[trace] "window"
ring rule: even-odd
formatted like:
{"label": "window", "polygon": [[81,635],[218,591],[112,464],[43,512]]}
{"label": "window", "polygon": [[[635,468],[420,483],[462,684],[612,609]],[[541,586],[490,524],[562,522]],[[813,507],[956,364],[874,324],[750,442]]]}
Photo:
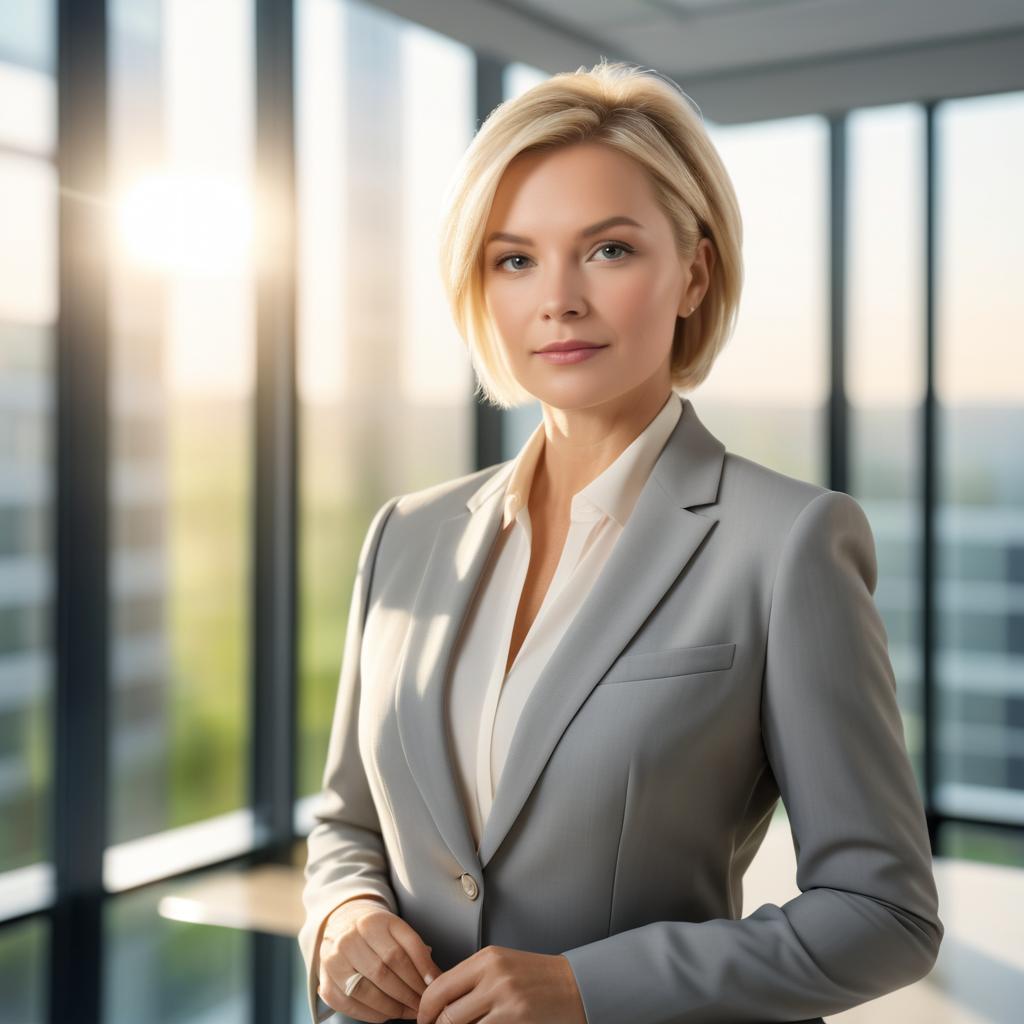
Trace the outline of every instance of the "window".
{"label": "window", "polygon": [[744,287],[737,325],[705,382],[688,395],[702,421],[731,451],[764,463],[781,472],[820,483],[825,479],[825,406],[828,391],[827,124],[821,117],[801,117],[747,126],[706,125],[732,179],[743,218]]}
{"label": "window", "polygon": [[299,793],[314,793],[321,785],[357,557],[372,515],[388,498],[472,471],[472,380],[469,358],[451,322],[436,270],[438,216],[443,189],[473,133],[473,57],[464,47],[393,16],[336,0],[302,0],[296,8],[298,239],[298,350],[301,427],[300,506],[301,671]]}
{"label": "window", "polygon": [[[54,591],[54,554],[51,539],[53,492],[51,452],[54,431],[53,370],[57,315],[58,273],[56,138],[55,8],[48,0],[20,4],[15,15],[5,6],[0,12],[0,544],[0,823],[0,920],[39,898],[48,867],[54,745],[52,728],[53,664],[50,624]],[[49,924],[38,916],[0,930],[0,1016],[7,1020],[39,1020],[44,1013]]]}
{"label": "window", "polygon": [[249,937],[242,931],[167,920],[159,915],[158,905],[170,888],[159,883],[134,893],[121,895],[111,904],[105,922],[107,951],[104,983],[104,1024],[135,1024],[140,1021],[181,1022],[208,1020],[222,1024],[247,1024],[252,1020]]}
{"label": "window", "polygon": [[850,444],[850,489],[869,517],[878,555],[878,583],[874,597],[885,622],[902,711],[908,748],[922,785],[922,696],[923,678],[921,602],[922,542],[922,417],[925,369],[925,117],[919,105],[901,105],[853,112],[847,123],[847,261],[846,334]]}
{"label": "window", "polygon": [[939,407],[938,609],[938,805],[945,814],[982,815],[998,821],[1024,823],[1024,724],[1021,713],[1024,684],[1024,584],[1021,562],[1024,545],[1024,475],[1021,471],[1021,440],[1024,436],[1024,366],[1020,346],[1024,315],[1019,273],[1024,261],[1024,208],[1019,195],[1024,176],[1024,92],[945,102],[937,110],[938,207],[941,227],[937,255],[937,391]]}
{"label": "window", "polygon": [[[52,686],[46,625],[52,594],[52,551],[48,535],[42,535],[51,511],[52,491],[48,453],[52,434],[51,370],[57,310],[57,180],[54,162],[55,120],[54,43],[49,5],[41,5],[18,21],[0,16],[0,222],[5,228],[0,233],[0,580],[0,713],[24,724],[39,722],[47,707]],[[0,773],[19,779],[18,786],[0,787],[0,820],[12,822],[13,828],[0,830],[0,868],[11,869],[45,858],[45,821],[49,806],[49,731],[43,730],[0,748]]]}
{"label": "window", "polygon": [[[231,0],[211,6],[183,0],[160,4],[118,0],[111,6],[110,171],[118,211],[110,294],[112,400],[111,473],[113,643],[110,843],[115,844],[236,810],[247,803],[247,750],[252,383],[254,352],[254,282],[247,236],[253,208],[249,182],[253,167],[253,17],[250,0]],[[133,711],[142,690],[150,694],[157,684],[164,693],[145,720]]]}

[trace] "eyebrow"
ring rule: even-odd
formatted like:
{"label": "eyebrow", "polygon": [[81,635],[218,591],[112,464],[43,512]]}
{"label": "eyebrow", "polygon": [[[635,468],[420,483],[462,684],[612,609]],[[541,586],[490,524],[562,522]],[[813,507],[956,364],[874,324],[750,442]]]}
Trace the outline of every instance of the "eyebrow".
{"label": "eyebrow", "polygon": [[[615,225],[630,225],[643,229],[643,226],[633,219],[624,215],[616,215],[603,220],[581,230],[579,234],[581,238],[588,237]],[[503,241],[515,244],[528,245],[534,245],[533,240],[526,237],[504,232],[493,232],[485,242],[485,246],[489,245],[495,241]]]}

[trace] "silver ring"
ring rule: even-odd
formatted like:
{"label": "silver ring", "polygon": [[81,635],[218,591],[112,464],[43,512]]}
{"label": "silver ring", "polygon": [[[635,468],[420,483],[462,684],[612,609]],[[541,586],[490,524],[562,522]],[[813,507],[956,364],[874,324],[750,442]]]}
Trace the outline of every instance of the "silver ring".
{"label": "silver ring", "polygon": [[344,988],[344,993],[346,997],[351,997],[352,994],[359,982],[364,976],[358,971],[354,973],[346,980]]}

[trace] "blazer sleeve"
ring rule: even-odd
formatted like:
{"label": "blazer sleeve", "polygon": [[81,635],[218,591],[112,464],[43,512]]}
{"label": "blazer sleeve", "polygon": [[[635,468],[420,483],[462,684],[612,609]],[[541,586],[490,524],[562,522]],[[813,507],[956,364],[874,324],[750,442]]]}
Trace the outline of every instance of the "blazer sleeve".
{"label": "blazer sleeve", "polygon": [[875,543],[861,505],[843,492],[827,490],[814,497],[795,518],[778,559],[770,609],[761,706],[763,744],[791,823],[800,895],[780,906],[766,902],[746,918],[655,922],[565,952],[576,978],[589,1024],[609,1024],[627,1019],[636,1024],[791,1021],[838,1013],[921,979],[933,967],[943,935],[924,811],[906,747],[884,626],[873,598],[877,575]]}
{"label": "blazer sleeve", "polygon": [[338,905],[357,896],[373,896],[383,901],[393,913],[398,913],[397,903],[389,878],[378,816],[369,788],[358,745],[358,721],[362,638],[375,563],[386,522],[398,501],[398,496],[389,499],[374,515],[361,548],[351,598],[336,702],[334,710],[322,786],[313,815],[316,822],[307,839],[308,852],[302,897],[306,916],[297,940],[307,969],[309,1005],[313,1024],[318,1024],[336,1012],[320,999],[318,951],[325,920]]}

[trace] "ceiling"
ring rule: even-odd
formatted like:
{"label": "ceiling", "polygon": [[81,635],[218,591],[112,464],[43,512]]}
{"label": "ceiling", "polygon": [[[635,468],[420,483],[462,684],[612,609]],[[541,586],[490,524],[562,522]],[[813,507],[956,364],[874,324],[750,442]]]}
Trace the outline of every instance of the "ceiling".
{"label": "ceiling", "polygon": [[415,0],[372,0],[379,6],[440,31],[498,59],[526,62],[551,73],[593,63],[601,57],[643,64],[671,77],[698,99],[706,115],[723,123],[904,101],[1024,89],[1024,2],[1020,0],[776,0]]}

